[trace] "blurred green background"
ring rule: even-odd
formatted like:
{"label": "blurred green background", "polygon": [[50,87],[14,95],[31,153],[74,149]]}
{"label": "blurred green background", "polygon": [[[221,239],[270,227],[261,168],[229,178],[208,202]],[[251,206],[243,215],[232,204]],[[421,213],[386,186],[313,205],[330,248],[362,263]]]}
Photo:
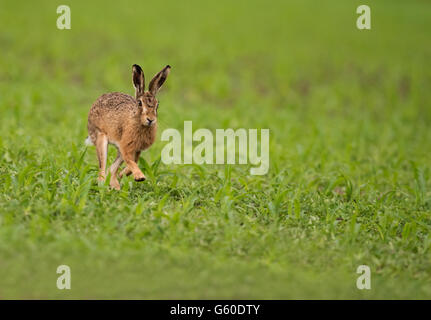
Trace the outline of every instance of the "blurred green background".
{"label": "blurred green background", "polygon": [[[431,189],[430,172],[431,2],[423,0],[401,1],[190,1],[50,1],[24,2],[0,0],[0,298],[155,298],[243,298],[282,299],[431,298]],[[119,91],[132,94],[131,64],[141,64],[148,80],[167,63],[173,69],[160,94],[159,131],[172,127],[182,130],[184,120],[193,120],[193,128],[270,128],[270,170],[266,176],[249,176],[249,165],[164,165],[157,162],[165,142],[158,141],[142,157],[140,164],[149,180],[138,184],[130,177],[123,179],[120,193],[97,185],[97,162],[94,148],[85,148],[87,113],[97,97],[106,92]],[[356,27],[356,8],[363,3],[371,7],[372,30],[359,31]],[[72,290],[58,290],[56,269],[61,263],[72,267]],[[356,289],[356,267],[369,264],[372,274],[372,290]],[[71,30],[58,30],[56,8],[63,3],[71,7]],[[116,156],[111,147],[109,163]]]}

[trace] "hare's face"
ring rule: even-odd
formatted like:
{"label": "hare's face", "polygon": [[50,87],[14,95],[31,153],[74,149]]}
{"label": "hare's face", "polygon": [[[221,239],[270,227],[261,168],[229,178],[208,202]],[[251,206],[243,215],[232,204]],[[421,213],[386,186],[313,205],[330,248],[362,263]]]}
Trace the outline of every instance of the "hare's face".
{"label": "hare's face", "polygon": [[157,113],[158,103],[157,99],[148,92],[145,92],[143,96],[138,98],[138,106],[142,108],[141,119],[143,125],[146,126],[151,126],[156,124],[157,120]]}
{"label": "hare's face", "polygon": [[156,125],[157,117],[158,100],[155,97],[158,92],[165,81],[170,71],[171,67],[168,65],[155,75],[149,84],[148,91],[145,91],[145,78],[142,69],[139,65],[133,65],[132,69],[133,73],[133,84],[135,88],[135,97],[140,108],[142,108],[141,119],[143,125],[148,126]]}

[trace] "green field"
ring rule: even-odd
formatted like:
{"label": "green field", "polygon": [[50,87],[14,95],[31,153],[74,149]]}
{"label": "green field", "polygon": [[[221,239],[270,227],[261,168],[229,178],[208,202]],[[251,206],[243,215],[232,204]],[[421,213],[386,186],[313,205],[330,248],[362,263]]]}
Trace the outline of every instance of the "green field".
{"label": "green field", "polygon": [[[95,298],[157,298],[366,299],[431,298],[431,1],[302,1],[135,1],[121,2],[70,1],[72,30],[56,29],[58,1],[19,2],[0,0],[0,298],[48,299]],[[148,179],[137,184],[131,176],[123,179],[121,192],[97,183],[98,164],[94,147],[85,147],[87,115],[92,103],[104,92],[118,91],[132,94],[131,65],[141,64],[148,80],[168,63],[173,69],[159,96],[159,133],[157,142],[141,156],[140,165]],[[182,131],[184,121],[193,120],[193,129],[244,128],[270,128],[270,168],[267,175],[251,176],[250,165],[166,165],[157,161],[166,142],[160,141],[161,131],[172,127]],[[356,28],[356,7],[363,3],[371,6],[372,29],[361,31]],[[72,290],[58,290],[56,268],[63,263],[71,267]],[[372,290],[356,289],[357,266],[366,264],[371,268]],[[110,147],[108,165],[115,159],[115,149]]]}

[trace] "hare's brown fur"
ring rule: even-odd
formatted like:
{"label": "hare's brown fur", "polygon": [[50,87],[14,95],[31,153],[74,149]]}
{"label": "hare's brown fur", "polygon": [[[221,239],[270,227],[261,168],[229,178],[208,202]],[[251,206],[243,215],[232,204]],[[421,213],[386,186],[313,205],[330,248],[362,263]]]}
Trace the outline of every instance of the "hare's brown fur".
{"label": "hare's brown fur", "polygon": [[95,145],[99,162],[99,180],[104,181],[106,174],[106,170],[107,152],[108,144],[114,145],[118,150],[116,159],[110,168],[111,177],[110,184],[114,189],[119,189],[120,185],[117,178],[117,172],[123,161],[126,162],[126,166],[119,175],[120,179],[124,174],[127,175],[133,174],[136,181],[141,181],[145,180],[145,176],[139,168],[137,164],[141,151],[149,148],[155,142],[157,127],[157,116],[158,102],[155,96],[168,75],[171,67],[167,66],[158,73],[149,84],[149,91],[144,91],[145,82],[142,70],[138,65],[133,65],[133,81],[135,88],[135,97],[122,93],[116,92],[104,94],[97,99],[90,110],[88,118],[88,130],[89,136],[88,140]]}

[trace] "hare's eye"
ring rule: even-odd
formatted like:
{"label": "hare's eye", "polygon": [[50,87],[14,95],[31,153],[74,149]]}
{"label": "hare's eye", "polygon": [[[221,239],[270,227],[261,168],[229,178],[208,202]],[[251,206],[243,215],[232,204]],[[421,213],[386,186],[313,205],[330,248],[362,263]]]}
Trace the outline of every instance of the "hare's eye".
{"label": "hare's eye", "polygon": [[138,105],[141,106],[142,106],[142,104],[141,100],[138,100]]}

